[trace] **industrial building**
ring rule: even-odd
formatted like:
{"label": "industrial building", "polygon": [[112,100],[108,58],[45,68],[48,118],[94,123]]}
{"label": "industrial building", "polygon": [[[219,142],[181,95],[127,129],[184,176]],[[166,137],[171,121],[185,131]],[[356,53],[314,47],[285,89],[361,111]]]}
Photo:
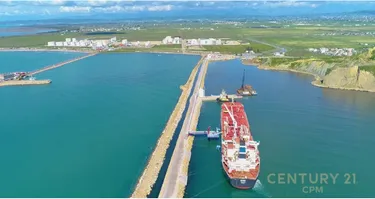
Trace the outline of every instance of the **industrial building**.
{"label": "industrial building", "polygon": [[181,37],[177,36],[171,37],[173,36],[168,36],[166,37],[162,40],[163,45],[164,44],[181,44]]}
{"label": "industrial building", "polygon": [[[108,45],[109,45],[116,42],[118,38],[114,37],[113,38],[101,40],[90,40],[86,39],[82,40],[78,40],[75,38],[66,38],[65,41],[49,41],[47,44],[47,46],[52,47],[84,47],[101,48],[108,47]],[[128,42],[125,39],[126,43]],[[124,44],[124,39],[123,42]]]}

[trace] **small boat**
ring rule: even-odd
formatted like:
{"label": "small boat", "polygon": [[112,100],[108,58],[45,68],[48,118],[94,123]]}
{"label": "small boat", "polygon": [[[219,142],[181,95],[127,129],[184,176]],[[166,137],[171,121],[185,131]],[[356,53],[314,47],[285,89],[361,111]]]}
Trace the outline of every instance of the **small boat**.
{"label": "small boat", "polygon": [[224,89],[223,89],[220,95],[216,100],[218,101],[216,102],[234,102],[234,99],[230,98],[229,97],[225,91]]}
{"label": "small boat", "polygon": [[250,96],[257,95],[257,92],[251,87],[253,86],[247,85],[244,84],[245,80],[245,71],[244,69],[243,75],[241,88],[237,89],[237,91],[238,95],[245,96]]}

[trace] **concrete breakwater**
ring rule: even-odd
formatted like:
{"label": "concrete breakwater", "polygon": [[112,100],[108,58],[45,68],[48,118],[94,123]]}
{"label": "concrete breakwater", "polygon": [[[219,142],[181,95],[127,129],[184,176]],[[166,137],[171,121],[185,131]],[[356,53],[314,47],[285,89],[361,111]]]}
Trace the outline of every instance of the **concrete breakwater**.
{"label": "concrete breakwater", "polygon": [[28,73],[28,75],[33,75],[49,70],[57,68],[73,62],[77,61],[93,56],[97,54],[98,53],[94,53],[90,54],[83,56],[70,60],[56,64],[48,66],[45,67],[32,72]]}
{"label": "concrete breakwater", "polygon": [[2,81],[0,82],[0,86],[15,86],[32,85],[38,85],[49,84],[53,81],[49,80],[12,80],[8,81]]}
{"label": "concrete breakwater", "polygon": [[148,161],[148,162],[131,196],[133,198],[145,198],[149,195],[151,191],[153,186],[157,179],[165,158],[166,153],[175,131],[185,109],[187,101],[193,85],[198,69],[204,58],[202,57],[192,71],[185,85],[181,86],[182,92],[174,110],[173,111],[168,121],[166,126],[160,136],[156,146]]}
{"label": "concrete breakwater", "polygon": [[162,187],[160,191],[159,198],[182,198],[184,195],[184,191],[187,184],[187,171],[190,159],[191,147],[188,143],[192,144],[193,138],[189,138],[187,132],[193,128],[195,129],[198,121],[199,113],[202,102],[198,95],[199,88],[203,88],[202,84],[207,70],[208,62],[206,59],[203,63],[196,82],[192,96],[190,98],[190,102],[188,110],[185,118],[178,138],[176,144],[176,146],[173,152],[170,163],[167,170]]}
{"label": "concrete breakwater", "polygon": [[[194,136],[189,136],[184,140],[185,150],[184,156],[180,173],[181,176],[186,176],[187,181],[188,181],[188,177],[189,167],[191,157],[191,153],[194,141]],[[189,129],[192,130],[197,130],[197,127],[199,119],[201,108],[203,101],[200,99],[195,107],[194,113],[194,117],[190,125]],[[206,62],[204,67],[202,68],[203,72],[202,78],[200,82],[199,83],[199,88],[203,90],[204,86],[206,74],[208,70],[208,66],[209,62]],[[183,184],[180,183],[178,189],[177,197],[182,198],[183,198],[185,193],[187,182]]]}

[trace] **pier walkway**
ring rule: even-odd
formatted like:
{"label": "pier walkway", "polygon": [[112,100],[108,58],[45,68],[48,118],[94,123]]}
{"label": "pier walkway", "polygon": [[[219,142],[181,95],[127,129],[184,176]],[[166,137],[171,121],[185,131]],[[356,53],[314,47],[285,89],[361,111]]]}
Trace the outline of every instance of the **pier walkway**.
{"label": "pier walkway", "polygon": [[75,62],[95,55],[98,53],[94,52],[96,53],[93,53],[83,56],[73,59],[56,64],[55,64],[48,66],[45,67],[28,73],[28,76],[32,76],[39,73],[56,68],[63,66],[67,64]]}
{"label": "pier walkway", "polygon": [[181,185],[183,190],[187,184],[187,175],[184,171],[184,164],[187,159],[190,160],[190,156],[191,152],[186,146],[188,138],[188,131],[193,131],[196,129],[191,129],[194,122],[195,124],[200,113],[200,107],[202,102],[199,96],[199,90],[202,86],[204,77],[207,70],[209,60],[206,58],[203,62],[201,66],[192,96],[190,98],[190,102],[188,110],[185,117],[175,148],[173,152],[169,166],[166,174],[164,180],[161,190],[159,194],[159,198],[182,198],[184,193],[181,189]]}
{"label": "pier walkway", "polygon": [[[200,97],[202,101],[216,101],[218,97],[219,98],[221,96],[217,95],[210,95],[212,96],[208,96]],[[228,95],[228,98],[233,99],[239,99],[243,98],[242,96],[238,95]]]}

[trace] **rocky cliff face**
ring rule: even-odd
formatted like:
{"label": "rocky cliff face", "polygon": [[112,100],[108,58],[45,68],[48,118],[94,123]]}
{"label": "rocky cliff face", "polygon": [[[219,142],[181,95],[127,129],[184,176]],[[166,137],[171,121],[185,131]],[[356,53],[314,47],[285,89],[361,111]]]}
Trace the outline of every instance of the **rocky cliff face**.
{"label": "rocky cliff face", "polygon": [[315,81],[313,85],[324,87],[336,88],[341,89],[355,90],[368,91],[375,92],[375,76],[371,72],[360,70],[358,66],[353,65],[358,64],[364,65],[364,63],[372,65],[375,64],[372,59],[373,57],[375,60],[375,50],[371,49],[368,53],[363,54],[363,59],[357,60],[346,59],[345,61],[328,63],[322,60],[310,59],[290,60],[274,60],[270,59],[261,61],[260,68],[265,68],[279,70],[291,70],[295,71],[306,72],[315,75],[319,80]]}
{"label": "rocky cliff face", "polygon": [[332,68],[336,66],[336,64],[334,63],[327,63],[323,61],[311,59],[304,59],[293,61],[277,64],[273,63],[272,59],[266,61],[261,64],[264,67],[272,68],[276,69],[285,70],[292,70],[310,73],[318,76],[322,77],[326,74],[327,70]]}
{"label": "rocky cliff face", "polygon": [[341,68],[337,68],[335,69],[330,73],[323,78],[323,82],[322,85],[330,87],[337,87],[351,89],[358,89],[371,91],[375,91],[375,79],[374,75],[369,72],[365,71],[359,70],[358,66],[353,66],[355,67]]}

